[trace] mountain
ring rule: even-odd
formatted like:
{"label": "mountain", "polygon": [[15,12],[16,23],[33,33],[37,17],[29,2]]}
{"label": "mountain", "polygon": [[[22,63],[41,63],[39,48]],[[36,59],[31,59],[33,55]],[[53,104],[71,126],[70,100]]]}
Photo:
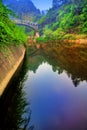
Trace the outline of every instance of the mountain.
{"label": "mountain", "polygon": [[47,16],[42,17],[39,21],[41,33],[42,34],[47,33],[44,35],[51,34],[49,33],[54,34],[60,34],[61,32],[68,33],[87,33],[87,0],[82,0],[84,1],[80,0],[76,1],[77,0],[53,0],[52,5],[53,5],[51,9],[50,9],[46,15]]}
{"label": "mountain", "polygon": [[19,17],[24,19],[29,18],[31,19],[36,17],[37,19],[41,16],[40,11],[41,10],[37,9],[31,0],[3,0],[3,3],[6,5],[18,15]]}
{"label": "mountain", "polygon": [[57,21],[56,20],[57,15],[58,17],[59,11],[62,7],[62,6],[68,2],[70,0],[53,0],[52,3],[52,8],[48,10],[48,11],[45,17],[41,17],[43,18],[39,20],[40,25],[43,27],[45,26],[43,25],[49,24],[50,26],[53,22]]}
{"label": "mountain", "polygon": [[53,8],[56,8],[62,5],[63,4],[64,4],[69,0],[53,0],[52,5],[53,3]]}
{"label": "mountain", "polygon": [[42,10],[41,12],[42,16],[45,16],[48,12],[48,10]]}

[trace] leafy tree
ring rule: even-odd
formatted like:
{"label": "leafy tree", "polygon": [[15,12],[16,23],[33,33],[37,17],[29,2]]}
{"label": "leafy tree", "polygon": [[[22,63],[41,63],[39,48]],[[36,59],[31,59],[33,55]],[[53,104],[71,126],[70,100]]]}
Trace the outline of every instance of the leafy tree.
{"label": "leafy tree", "polygon": [[4,45],[8,45],[14,43],[14,44],[18,44],[22,43],[26,41],[26,36],[24,32],[21,28],[17,26],[9,19],[9,15],[12,15],[12,11],[11,11],[6,7],[3,5],[2,1],[0,1],[0,46]]}
{"label": "leafy tree", "polygon": [[[62,35],[63,34],[85,34],[83,33],[87,34],[87,0],[76,0],[78,1],[74,0],[59,0],[61,1],[61,5],[57,2],[60,2],[56,0],[55,2],[57,3],[56,7],[54,6],[48,11],[47,15],[43,17],[40,21],[42,22],[40,22],[40,26],[42,29],[42,33],[43,35],[49,33],[50,35],[49,30],[51,30],[51,34],[56,37],[59,37],[59,40]],[[72,39],[72,35],[70,36]],[[48,25],[48,29],[47,27]]]}

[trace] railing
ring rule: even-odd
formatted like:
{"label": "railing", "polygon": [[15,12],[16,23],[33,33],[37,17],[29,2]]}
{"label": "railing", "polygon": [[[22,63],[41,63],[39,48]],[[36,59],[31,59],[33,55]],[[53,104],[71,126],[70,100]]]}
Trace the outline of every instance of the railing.
{"label": "railing", "polygon": [[31,22],[26,20],[14,19],[11,20],[13,21],[17,24],[28,26],[34,29],[34,30],[38,30],[38,24],[36,23]]}

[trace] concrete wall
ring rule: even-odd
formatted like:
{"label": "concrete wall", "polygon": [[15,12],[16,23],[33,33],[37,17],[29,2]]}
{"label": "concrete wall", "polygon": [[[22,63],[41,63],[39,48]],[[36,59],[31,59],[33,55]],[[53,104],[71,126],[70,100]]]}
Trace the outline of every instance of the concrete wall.
{"label": "concrete wall", "polygon": [[20,46],[16,47],[12,46],[14,47],[6,48],[5,47],[6,51],[3,52],[5,53],[0,52],[0,97],[2,95],[6,87],[14,74],[20,65],[24,58],[25,53],[25,49],[24,46]]}

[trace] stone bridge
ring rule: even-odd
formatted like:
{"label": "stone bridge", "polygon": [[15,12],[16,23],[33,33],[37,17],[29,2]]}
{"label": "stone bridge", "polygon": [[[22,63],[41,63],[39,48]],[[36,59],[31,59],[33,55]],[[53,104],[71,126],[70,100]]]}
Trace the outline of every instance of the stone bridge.
{"label": "stone bridge", "polygon": [[11,20],[14,21],[16,24],[21,25],[22,25],[30,27],[36,31],[38,30],[38,24],[36,23],[31,22],[27,20],[15,19]]}

